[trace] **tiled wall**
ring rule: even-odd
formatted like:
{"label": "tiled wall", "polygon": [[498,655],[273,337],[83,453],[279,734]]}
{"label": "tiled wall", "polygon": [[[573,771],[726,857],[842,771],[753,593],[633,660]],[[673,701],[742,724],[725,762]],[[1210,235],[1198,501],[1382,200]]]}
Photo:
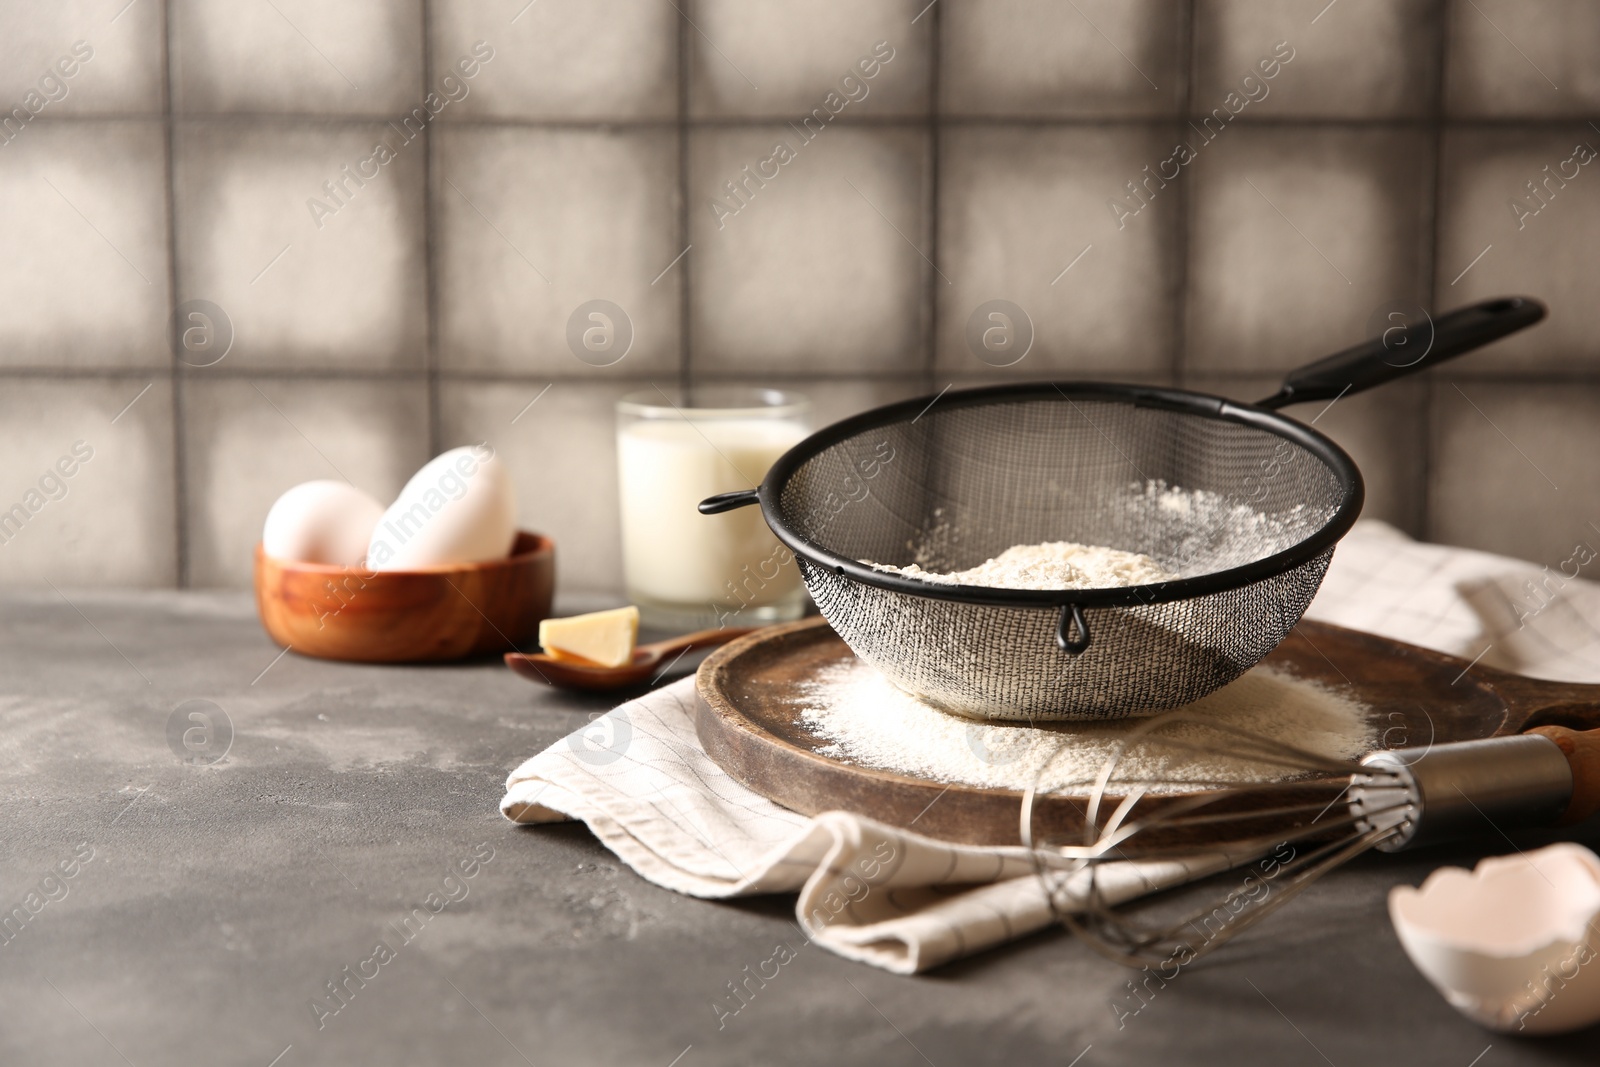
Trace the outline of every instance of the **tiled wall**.
{"label": "tiled wall", "polygon": [[[1419,380],[1337,404],[1319,420],[1364,466],[1373,513],[1418,534],[1556,563],[1577,539],[1600,541],[1600,292],[1600,165],[1571,163],[1576,144],[1600,146],[1600,4],[1576,0],[480,0],[58,0],[0,8],[0,102],[13,117],[0,160],[0,511],[25,500],[40,506],[0,547],[0,582],[36,584],[243,585],[264,511],[293,482],[341,476],[385,499],[435,450],[487,438],[514,464],[524,523],[555,535],[567,587],[619,587],[611,405],[623,391],[694,378],[795,383],[828,420],[891,399],[995,378],[1088,377],[1177,382],[1250,399],[1266,394],[1282,369],[1368,336],[1375,311],[1394,301],[1441,309],[1499,293],[1531,293],[1551,305],[1547,324]],[[966,320],[989,299],[1012,300],[1031,317],[1037,340],[1020,364],[996,369],[967,347]],[[597,368],[569,351],[565,329],[575,307],[600,297],[624,307],[636,335],[626,359]],[[172,321],[200,300],[222,309],[232,346],[174,345]],[[1183,140],[1196,156],[1138,202],[1124,185],[1161,167]],[[812,109],[841,107],[812,141],[796,128]],[[1195,130],[1216,108],[1233,115],[1211,141]],[[878,49],[873,78],[840,83]],[[428,120],[409,140],[401,121],[417,107]],[[1539,201],[1523,185],[1556,171]],[[793,158],[767,165],[781,141]]]}

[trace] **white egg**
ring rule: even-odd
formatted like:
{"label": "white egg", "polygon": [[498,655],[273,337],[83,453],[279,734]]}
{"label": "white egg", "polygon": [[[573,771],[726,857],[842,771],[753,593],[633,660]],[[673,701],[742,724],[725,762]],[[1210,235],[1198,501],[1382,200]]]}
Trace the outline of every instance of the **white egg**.
{"label": "white egg", "polygon": [[281,495],[268,512],[262,537],[264,551],[269,556],[279,560],[348,566],[359,564],[365,556],[372,533],[384,511],[382,503],[346,482],[319,480],[299,484]]}
{"label": "white egg", "polygon": [[1512,1033],[1535,1034],[1568,1032],[1600,1022],[1600,858],[1583,846],[1564,842],[1525,853],[1484,859],[1471,872],[1450,866],[1434,871],[1418,890],[1404,885],[1391,891],[1388,910],[1402,945],[1416,966],[1455,1008],[1486,1027]]}
{"label": "white egg", "polygon": [[376,570],[408,570],[483,561],[508,557],[516,535],[515,499],[507,470],[487,444],[451,449],[429,462],[412,477],[375,526],[367,552],[368,566]]}

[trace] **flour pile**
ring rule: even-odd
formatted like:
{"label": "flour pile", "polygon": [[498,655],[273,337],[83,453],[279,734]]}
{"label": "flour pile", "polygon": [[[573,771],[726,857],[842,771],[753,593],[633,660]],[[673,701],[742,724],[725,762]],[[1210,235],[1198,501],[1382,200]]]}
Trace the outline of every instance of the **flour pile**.
{"label": "flour pile", "polygon": [[1108,588],[1150,584],[1176,579],[1177,575],[1168,572],[1149,556],[1102,546],[1085,545],[1074,542],[1059,541],[1028,545],[1015,545],[974,568],[948,573],[931,572],[914,563],[903,567],[872,563],[874,569],[913,577],[932,583],[1035,590]]}
{"label": "flour pile", "polygon": [[[900,690],[872,666],[853,658],[828,667],[803,686],[802,724],[829,744],[820,753],[861,766],[906,774],[944,783],[1023,790],[1037,782],[1040,791],[1080,791],[1093,784],[1120,741],[1148,719],[1033,725],[967,720],[942,711]],[[1303,680],[1275,668],[1258,666],[1230,685],[1181,709],[1220,724],[1336,759],[1356,759],[1372,749],[1375,739],[1365,706],[1321,684]],[[1243,783],[1269,781],[1292,776],[1292,769],[1235,755],[1198,754],[1158,744],[1131,747],[1121,758],[1113,781],[1150,778],[1164,780],[1150,792],[1183,792],[1186,783]],[[1227,737],[1196,723],[1183,723],[1159,730],[1156,736],[1216,747],[1228,747]]]}
{"label": "flour pile", "polygon": [[[911,563],[900,566],[864,559],[859,562],[882,571],[907,575],[929,582],[1024,589],[1115,588],[1205,575],[1255,562],[1300,542],[1326,523],[1332,511],[1300,503],[1266,512],[1216,492],[1172,486],[1160,479],[1131,484],[1106,499],[1100,509],[1113,520],[1095,539],[1113,545],[1135,543],[1152,551],[1154,555],[1067,541],[1015,543],[980,565],[959,569],[979,555],[972,546],[982,542],[984,557],[995,550],[992,517],[985,512],[936,507],[905,545]],[[1040,488],[1043,501],[1062,499],[1069,490],[1051,481]]]}

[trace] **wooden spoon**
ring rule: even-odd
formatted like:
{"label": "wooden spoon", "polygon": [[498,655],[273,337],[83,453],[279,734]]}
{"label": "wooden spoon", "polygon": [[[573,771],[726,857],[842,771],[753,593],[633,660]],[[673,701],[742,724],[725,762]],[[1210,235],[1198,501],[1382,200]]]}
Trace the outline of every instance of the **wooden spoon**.
{"label": "wooden spoon", "polygon": [[528,679],[562,688],[586,690],[610,690],[639,685],[651,677],[665,659],[668,667],[679,657],[692,649],[719,646],[751,632],[754,628],[725,628],[694,632],[664,641],[636,646],[631,663],[618,667],[592,666],[555,658],[541,653],[507,652],[504,657],[506,663],[514,672]]}

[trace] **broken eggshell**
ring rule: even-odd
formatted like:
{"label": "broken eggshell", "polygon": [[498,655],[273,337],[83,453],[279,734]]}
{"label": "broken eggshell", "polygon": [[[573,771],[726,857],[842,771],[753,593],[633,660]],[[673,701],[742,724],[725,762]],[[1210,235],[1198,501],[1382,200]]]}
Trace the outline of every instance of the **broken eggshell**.
{"label": "broken eggshell", "polygon": [[1432,873],[1419,888],[1397,886],[1389,895],[1389,911],[1396,933],[1412,962],[1455,1008],[1485,1027],[1510,1033],[1551,1034],[1575,1030],[1600,1022],[1600,857],[1583,846],[1565,843],[1522,854],[1484,859],[1471,871],[1447,866]]}

